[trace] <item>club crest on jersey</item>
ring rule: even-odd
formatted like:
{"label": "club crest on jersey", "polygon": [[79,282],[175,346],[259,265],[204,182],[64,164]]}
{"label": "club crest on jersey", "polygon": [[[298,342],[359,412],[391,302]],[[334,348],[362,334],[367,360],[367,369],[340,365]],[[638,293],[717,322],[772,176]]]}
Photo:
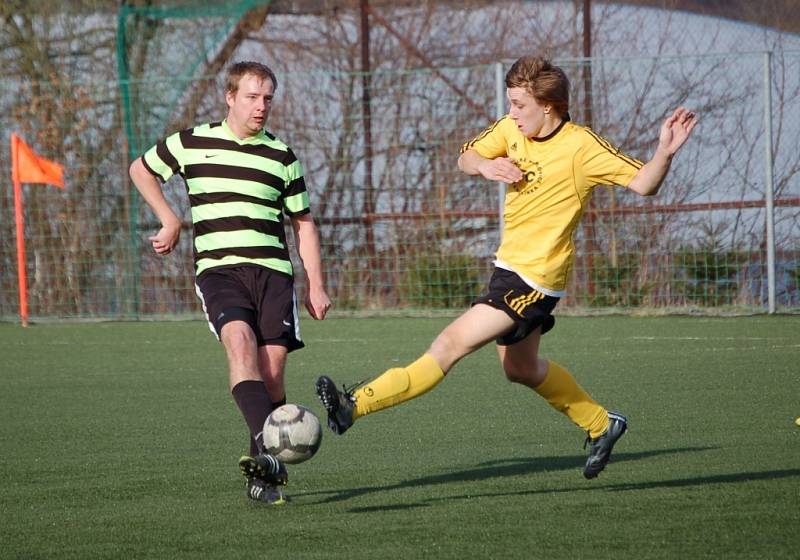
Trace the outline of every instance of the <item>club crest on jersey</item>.
{"label": "club crest on jersey", "polygon": [[521,194],[533,194],[543,181],[542,167],[540,163],[522,159],[518,163],[522,172],[523,176],[522,180],[512,186],[513,189]]}

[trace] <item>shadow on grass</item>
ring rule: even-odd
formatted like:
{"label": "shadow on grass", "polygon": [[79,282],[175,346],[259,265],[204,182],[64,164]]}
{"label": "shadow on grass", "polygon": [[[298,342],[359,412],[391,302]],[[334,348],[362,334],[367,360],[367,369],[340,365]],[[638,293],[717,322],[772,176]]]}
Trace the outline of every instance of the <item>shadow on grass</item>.
{"label": "shadow on grass", "polygon": [[403,510],[424,507],[430,507],[433,503],[463,500],[472,500],[476,498],[499,498],[503,497],[575,492],[600,491],[608,491],[612,492],[661,488],[673,488],[748,482],[764,480],[772,480],[785,478],[800,477],[800,469],[789,469],[784,470],[744,473],[735,473],[719,475],[628,484],[613,484],[600,486],[595,485],[560,489],[488,493],[472,493],[468,495],[433,498],[402,505],[373,506],[348,509],[352,513],[367,513],[380,511]]}
{"label": "shadow on grass", "polygon": [[[452,483],[483,481],[489,479],[525,475],[541,472],[565,470],[580,470],[584,463],[585,457],[551,457],[517,458],[482,463],[474,468],[437,475],[427,476],[408,480],[391,485],[353,488],[336,491],[323,491],[304,494],[305,496],[324,495],[330,496],[313,503],[324,504],[348,500],[365,495],[401,489]],[[632,460],[638,460],[659,455],[679,453],[694,453],[715,449],[711,447],[686,447],[630,453],[614,453],[613,462],[617,463]],[[377,508],[364,508],[364,512],[376,509],[397,509],[399,506],[386,506]],[[511,493],[516,495],[528,493],[524,491]],[[488,496],[494,495],[501,496],[506,494],[484,494]],[[549,491],[536,491],[531,493],[551,492]],[[469,499],[480,495],[471,494]],[[596,485],[590,489],[598,489]]]}
{"label": "shadow on grass", "polygon": [[[683,479],[662,480],[650,482],[611,484],[598,486],[594,484],[590,486],[544,490],[532,490],[526,491],[471,494],[467,496],[455,496],[426,499],[413,505],[417,507],[428,507],[435,502],[455,501],[483,497],[487,498],[575,492],[600,491],[615,492],[664,488],[677,488],[699,486],[705,486],[711,484],[726,484],[800,477],[800,469],[787,469],[783,470],[735,473]],[[350,512],[357,513],[382,510],[382,507],[367,507],[363,508],[352,508]],[[386,509],[392,509],[391,505]]]}

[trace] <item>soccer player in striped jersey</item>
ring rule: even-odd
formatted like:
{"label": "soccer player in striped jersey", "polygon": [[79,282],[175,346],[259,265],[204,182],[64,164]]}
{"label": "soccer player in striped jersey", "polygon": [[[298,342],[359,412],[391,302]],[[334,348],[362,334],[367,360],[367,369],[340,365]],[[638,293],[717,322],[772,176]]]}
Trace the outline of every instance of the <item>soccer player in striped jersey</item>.
{"label": "soccer player in striped jersey", "polygon": [[273,70],[258,62],[240,62],[231,66],[226,75],[225,95],[228,111],[224,121],[201,125],[169,135],[132,163],[129,174],[142,196],[161,222],[162,228],[149,239],[157,255],[168,256],[178,243],[182,223],[165,199],[161,184],[177,173],[184,179],[191,207],[197,292],[213,334],[221,341],[227,355],[231,393],[244,418],[250,434],[250,454],[240,458],[239,466],[246,479],[247,495],[257,501],[275,504],[286,502],[280,486],[287,482],[286,468],[277,459],[263,452],[261,433],[268,414],[286,401],[284,370],[288,352],[302,348],[292,266],[285,237],[284,214],[290,218],[306,277],[305,307],[314,319],[323,320],[331,304],[324,286],[319,237],[311,214],[302,165],[286,144],[265,130],[277,83]]}
{"label": "soccer player in striped jersey", "polygon": [[315,387],[328,413],[328,426],[341,435],[358,418],[412,399],[432,389],[461,358],[494,340],[506,379],[532,389],[587,433],[587,442],[591,444],[583,475],[593,479],[605,468],[614,445],[627,429],[627,418],[598,404],[561,365],[539,356],[540,336],[554,326],[553,310],[564,293],[574,257],[573,235],[596,185],[621,185],[645,197],[657,194],[673,158],[689,136],[696,123],[695,114],[680,107],[661,126],[658,145],[650,161],[643,163],[621,152],[591,130],[569,122],[569,85],[565,72],[541,57],[522,57],[511,68],[505,78],[510,112],[463,146],[457,165],[464,173],[507,184],[502,241],[496,254],[495,269],[486,293],[478,298],[472,307],[442,331],[425,353],[408,367],[391,369],[358,388],[339,390],[328,376],[320,376]]}

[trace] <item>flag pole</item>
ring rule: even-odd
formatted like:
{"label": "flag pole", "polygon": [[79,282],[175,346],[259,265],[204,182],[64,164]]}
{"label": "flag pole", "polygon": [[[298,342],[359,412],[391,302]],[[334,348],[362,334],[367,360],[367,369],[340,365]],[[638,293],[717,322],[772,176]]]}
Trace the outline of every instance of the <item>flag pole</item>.
{"label": "flag pole", "polygon": [[26,265],[24,239],[24,216],[23,209],[21,181],[19,175],[17,157],[18,159],[19,148],[18,144],[19,138],[13,133],[11,137],[12,149],[12,175],[16,224],[16,237],[18,276],[19,310],[21,324],[24,328],[28,326],[28,309]]}

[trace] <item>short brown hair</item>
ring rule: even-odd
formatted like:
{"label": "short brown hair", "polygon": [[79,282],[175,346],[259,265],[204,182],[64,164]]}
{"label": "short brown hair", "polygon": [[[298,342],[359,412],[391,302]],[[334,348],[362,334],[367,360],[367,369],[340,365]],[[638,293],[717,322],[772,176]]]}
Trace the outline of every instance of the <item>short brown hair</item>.
{"label": "short brown hair", "polygon": [[563,70],[559,67],[552,65],[550,61],[538,56],[524,56],[517,60],[512,66],[506,75],[505,82],[507,88],[520,87],[524,88],[537,102],[552,105],[553,109],[562,117],[568,115],[569,105],[569,81]]}
{"label": "short brown hair", "polygon": [[253,75],[263,80],[270,79],[273,85],[273,90],[276,90],[278,85],[276,77],[273,71],[267,66],[261,63],[250,61],[242,61],[234,64],[228,68],[225,80],[225,94],[230,93],[234,94],[238,91],[239,83],[242,77],[247,74]]}

